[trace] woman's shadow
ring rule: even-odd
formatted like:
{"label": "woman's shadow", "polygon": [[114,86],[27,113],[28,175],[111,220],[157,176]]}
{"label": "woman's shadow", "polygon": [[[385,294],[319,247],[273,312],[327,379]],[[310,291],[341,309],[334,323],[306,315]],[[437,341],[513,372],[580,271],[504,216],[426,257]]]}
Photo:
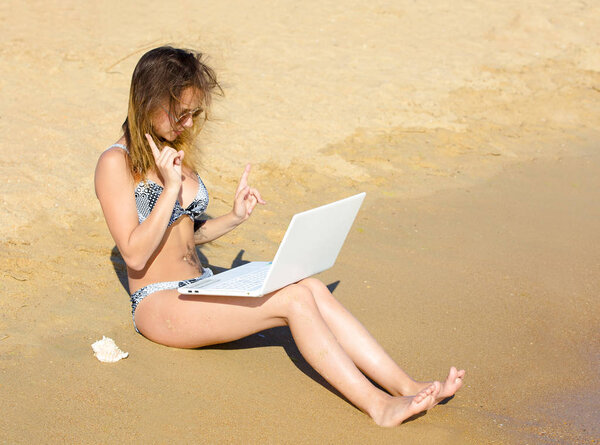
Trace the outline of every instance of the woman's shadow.
{"label": "woman's shadow", "polygon": [[[332,386],[306,362],[295,344],[289,327],[285,326],[265,330],[235,341],[203,347],[198,349],[234,350],[278,346],[282,347],[285,352],[297,368],[306,375],[339,397],[347,401],[347,399]],[[127,271],[126,265],[117,247],[113,246],[110,259],[116,274],[125,291],[129,294]],[[229,268],[210,264],[208,259],[201,250],[201,246],[196,246],[196,250],[201,263],[212,270],[216,274],[251,262],[243,258],[245,251],[241,249],[232,262]],[[327,285],[329,291],[333,293],[339,284],[339,280]]]}

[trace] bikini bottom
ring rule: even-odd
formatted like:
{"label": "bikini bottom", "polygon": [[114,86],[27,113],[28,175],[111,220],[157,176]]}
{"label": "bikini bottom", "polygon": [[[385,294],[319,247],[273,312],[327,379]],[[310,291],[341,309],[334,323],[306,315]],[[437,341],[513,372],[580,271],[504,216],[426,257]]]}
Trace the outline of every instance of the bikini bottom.
{"label": "bikini bottom", "polygon": [[207,278],[213,275],[212,271],[206,267],[201,276],[185,280],[179,281],[159,282],[150,284],[139,289],[132,294],[131,294],[130,298],[132,306],[132,318],[134,327],[136,332],[140,333],[135,323],[135,311],[138,305],[144,298],[153,293],[164,290],[173,289]]}

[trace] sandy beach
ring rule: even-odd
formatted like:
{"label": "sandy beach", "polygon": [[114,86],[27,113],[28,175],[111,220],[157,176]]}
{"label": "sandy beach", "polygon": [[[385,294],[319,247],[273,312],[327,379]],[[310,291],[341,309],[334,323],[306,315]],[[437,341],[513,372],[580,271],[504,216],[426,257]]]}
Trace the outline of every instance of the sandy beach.
{"label": "sandy beach", "polygon": [[[600,331],[600,34],[600,5],[581,2],[440,2],[377,1],[309,2],[108,2],[84,4],[69,1],[19,2],[0,3],[4,45],[0,46],[0,213],[2,220],[0,235],[0,443],[276,443],[595,444],[600,440]],[[253,163],[252,180],[269,203],[236,231],[200,249],[204,263],[218,270],[242,260],[270,260],[293,213],[365,190],[368,195],[335,266],[319,276],[415,379],[443,378],[452,364],[467,369],[466,385],[452,400],[397,428],[383,429],[332,391],[301,357],[287,328],[273,329],[230,344],[193,350],[170,349],[148,341],[133,330],[122,261],[109,234],[93,189],[94,168],[100,152],[117,140],[125,113],[132,69],[144,51],[166,43],[205,51],[226,92],[215,102],[215,118],[201,133],[202,176],[212,198],[207,213],[213,217],[227,211],[245,162]],[[130,356],[115,364],[102,364],[93,357],[90,345],[105,334]]]}

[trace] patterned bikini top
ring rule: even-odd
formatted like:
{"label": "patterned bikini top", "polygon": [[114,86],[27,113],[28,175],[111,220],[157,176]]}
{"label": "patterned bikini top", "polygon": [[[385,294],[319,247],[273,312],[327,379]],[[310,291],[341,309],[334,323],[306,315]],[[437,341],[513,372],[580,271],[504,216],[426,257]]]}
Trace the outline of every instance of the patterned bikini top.
{"label": "patterned bikini top", "polygon": [[[147,179],[144,181],[140,181],[136,186],[134,192],[139,223],[142,223],[150,214],[163,190],[163,187],[151,180]],[[196,173],[198,181],[198,191],[192,202],[184,209],[177,199],[168,224],[170,226],[183,215],[187,215],[194,221],[198,221],[208,206],[209,199],[207,190],[199,175]],[[122,149],[129,153],[127,147],[121,144],[114,144],[108,148],[117,147]]]}

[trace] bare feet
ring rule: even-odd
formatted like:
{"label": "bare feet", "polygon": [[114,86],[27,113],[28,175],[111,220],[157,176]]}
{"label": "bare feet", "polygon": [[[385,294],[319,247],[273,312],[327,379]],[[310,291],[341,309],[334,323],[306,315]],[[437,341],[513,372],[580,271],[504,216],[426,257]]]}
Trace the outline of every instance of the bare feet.
{"label": "bare feet", "polygon": [[451,367],[446,381],[442,383],[442,387],[439,395],[439,399],[436,403],[455,394],[462,386],[465,374],[465,370],[458,370],[454,367]]}
{"label": "bare feet", "polygon": [[[436,399],[435,404],[436,404],[449,397],[453,396],[461,387],[463,383],[463,379],[465,375],[465,370],[458,370],[454,366],[451,367],[447,378],[441,385],[441,389]],[[413,391],[415,392],[420,391],[427,387],[432,382],[416,382]]]}
{"label": "bare feet", "polygon": [[390,397],[386,402],[380,413],[372,416],[374,421],[380,426],[389,427],[400,425],[402,422],[418,413],[428,410],[435,405],[441,389],[441,383],[437,382],[430,383],[413,396]]}

